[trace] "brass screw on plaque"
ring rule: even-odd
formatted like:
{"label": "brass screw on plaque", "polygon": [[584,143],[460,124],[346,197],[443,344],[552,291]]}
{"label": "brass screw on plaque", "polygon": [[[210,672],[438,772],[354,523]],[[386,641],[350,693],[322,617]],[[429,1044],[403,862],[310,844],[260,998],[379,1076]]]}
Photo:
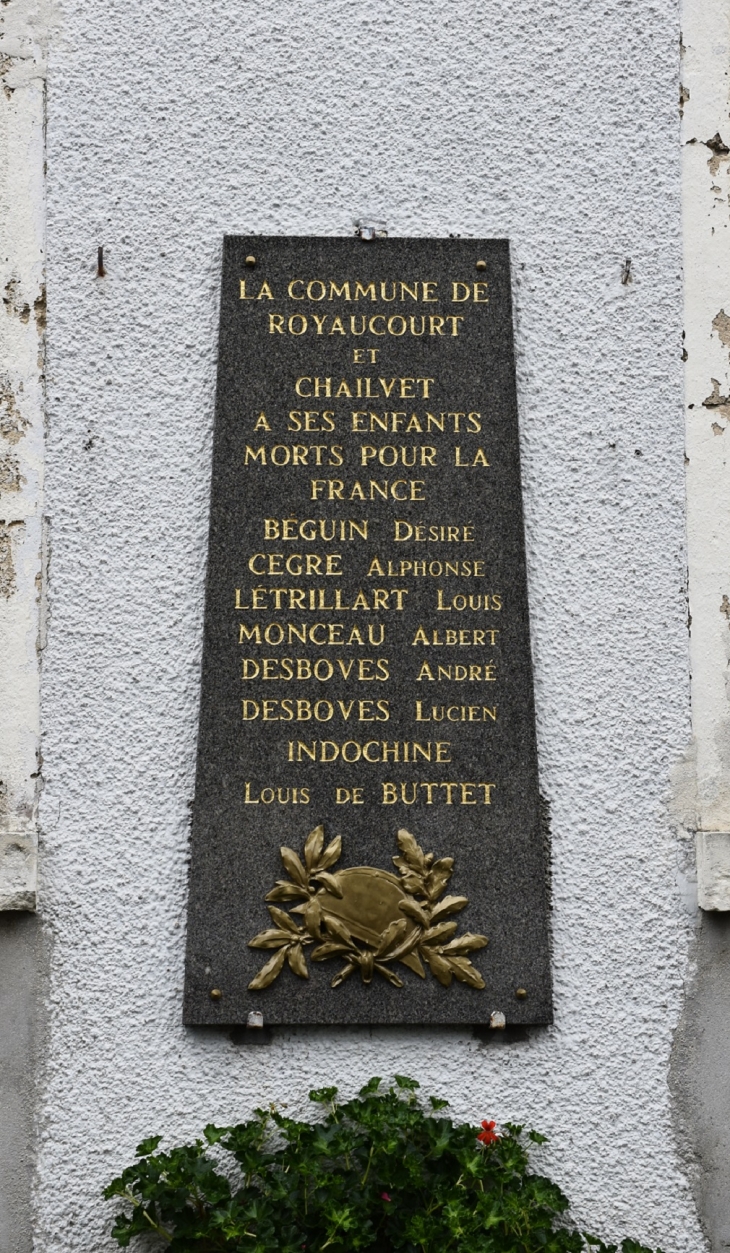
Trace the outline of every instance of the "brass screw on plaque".
{"label": "brass screw on plaque", "polygon": [[523,987],[518,987],[515,992],[516,999],[522,1000],[526,999],[528,994],[526,989]]}
{"label": "brass screw on plaque", "polygon": [[250,267],[255,266],[256,262],[256,258],[252,255],[248,255],[245,259],[245,264]]}
{"label": "brass screw on plaque", "polygon": [[213,988],[209,994],[211,999],[217,1001],[222,999],[222,991],[217,988]]}
{"label": "brass screw on plaque", "polygon": [[476,267],[478,271],[482,271],[486,270],[487,266],[486,261],[482,260],[477,260]]}

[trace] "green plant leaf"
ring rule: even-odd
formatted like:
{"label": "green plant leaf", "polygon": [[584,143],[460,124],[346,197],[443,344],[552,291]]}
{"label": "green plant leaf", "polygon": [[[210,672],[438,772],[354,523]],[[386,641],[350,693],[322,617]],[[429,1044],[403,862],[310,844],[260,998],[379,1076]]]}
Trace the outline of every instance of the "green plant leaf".
{"label": "green plant leaf", "polygon": [[137,1157],[147,1156],[154,1152],[161,1141],[163,1137],[159,1135],[149,1137],[142,1141],[136,1148],[135,1153]]}
{"label": "green plant leaf", "polygon": [[[529,1154],[545,1138],[508,1121],[501,1126],[499,1138],[485,1147],[477,1139],[478,1129],[469,1123],[456,1123],[444,1113],[446,1102],[432,1096],[422,1103],[416,1079],[399,1074],[384,1088],[378,1078],[371,1079],[354,1099],[338,1104],[336,1086],[311,1090],[309,1099],[323,1107],[311,1123],[290,1117],[284,1108],[259,1109],[249,1121],[225,1128],[208,1123],[201,1139],[160,1152],[158,1136],[144,1141],[135,1160],[105,1187],[104,1196],[116,1206],[111,1235],[117,1246],[152,1253],[167,1247],[180,1253],[456,1253],[618,1253],[618,1245],[578,1231],[570,1221],[567,1198],[555,1183],[531,1169]],[[367,960],[379,977],[393,977],[390,966],[361,949],[337,976],[340,982]],[[621,1253],[652,1253],[641,1243],[626,1236],[620,1244]],[[283,961],[299,944],[294,940],[271,959]],[[432,947],[431,958],[436,966],[446,958]],[[449,962],[469,964],[464,956],[452,956]],[[215,1145],[215,1162],[205,1155]]]}
{"label": "green plant leaf", "polygon": [[324,1104],[332,1102],[339,1092],[337,1086],[332,1086],[309,1090],[308,1096],[310,1101],[317,1103]]}

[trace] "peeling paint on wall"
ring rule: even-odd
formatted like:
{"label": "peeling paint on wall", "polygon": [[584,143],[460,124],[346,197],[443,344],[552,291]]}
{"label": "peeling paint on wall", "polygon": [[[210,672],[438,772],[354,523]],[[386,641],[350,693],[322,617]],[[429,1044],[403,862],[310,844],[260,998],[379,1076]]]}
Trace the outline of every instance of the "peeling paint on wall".
{"label": "peeling paint on wall", "polygon": [[43,0],[13,0],[0,9],[0,197],[0,363],[0,663],[0,776],[3,780],[4,802],[0,818],[0,909],[34,909],[36,882],[37,812],[39,792],[39,657],[34,644],[39,634],[39,589],[43,568],[44,409],[45,244],[44,153],[45,65],[44,37],[48,14]]}
{"label": "peeling paint on wall", "polygon": [[9,601],[16,589],[16,576],[14,554],[14,532],[20,529],[24,529],[24,524],[20,522],[6,524],[0,520],[0,595]]}
{"label": "peeling paint on wall", "polygon": [[724,436],[730,416],[730,319],[725,310],[730,259],[730,149],[728,145],[728,61],[730,53],[730,0],[683,0],[682,81],[690,90],[683,107],[683,198],[688,569],[693,741],[674,773],[672,807],[677,823],[678,875],[694,930],[683,1012],[674,1043],[671,1072],[677,1145],[684,1156],[709,1247],[716,1253],[730,1246],[730,1104],[724,1079],[730,1012],[728,969],[730,929],[730,470]]}
{"label": "peeling paint on wall", "polygon": [[[15,443],[21,438],[29,424],[29,420],[23,416],[18,405],[13,387],[9,375],[4,377],[0,376],[0,438],[10,443]],[[18,391],[22,391],[22,383],[20,383]]]}

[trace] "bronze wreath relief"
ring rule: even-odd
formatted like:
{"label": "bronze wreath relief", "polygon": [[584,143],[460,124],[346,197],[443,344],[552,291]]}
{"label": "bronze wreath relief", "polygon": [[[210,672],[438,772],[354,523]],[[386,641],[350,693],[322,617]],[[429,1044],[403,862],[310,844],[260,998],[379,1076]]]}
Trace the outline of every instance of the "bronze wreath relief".
{"label": "bronze wreath relief", "polygon": [[281,856],[288,878],[279,880],[265,898],[272,904],[267,905],[273,926],[251,939],[249,947],[275,951],[248,986],[251,991],[265,989],[278,977],[286,961],[293,973],[302,978],[309,977],[306,949],[314,944],[308,956],[315,962],[336,958],[345,962],[330,983],[336,988],[359,969],[363,982],[369,984],[376,972],[398,989],[405,985],[393,967],[399,962],[424,979],[427,968],[445,988],[454,979],[476,989],[484,989],[484,980],[467,955],[489,943],[486,936],[467,932],[457,936],[458,922],[451,917],[467,906],[468,897],[443,895],[453,872],[453,858],[434,859],[434,853],[425,854],[412,834],[402,828],[396,836],[401,855],[392,859],[399,874],[367,866],[331,871],[341,856],[342,842],[339,835],[325,847],[323,826],[318,826],[307,836],[302,859],[290,848],[281,847]]}

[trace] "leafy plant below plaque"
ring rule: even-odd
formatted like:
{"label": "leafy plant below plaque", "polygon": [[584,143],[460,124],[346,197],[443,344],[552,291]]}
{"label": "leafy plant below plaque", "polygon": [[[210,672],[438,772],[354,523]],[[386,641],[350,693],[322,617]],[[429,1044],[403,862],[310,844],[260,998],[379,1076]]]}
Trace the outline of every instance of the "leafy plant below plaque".
{"label": "leafy plant below plaque", "polygon": [[336,1087],[310,1091],[310,1100],[324,1108],[324,1117],[313,1123],[291,1120],[275,1107],[258,1110],[251,1121],[228,1127],[206,1126],[203,1140],[159,1153],[160,1136],[151,1137],[137,1148],[137,1160],[105,1189],[105,1198],[122,1198],[126,1209],[117,1215],[111,1235],[124,1248],[137,1236],[144,1237],[139,1249],[168,1248],[174,1253],[349,1253],[359,1250],[387,1253],[575,1253],[588,1249],[608,1253],[652,1253],[628,1237],[618,1246],[579,1230],[569,1220],[567,1199],[557,1184],[530,1170],[529,1153],[546,1138],[509,1122],[497,1130],[495,1122],[484,1120],[479,1128],[455,1123],[442,1112],[448,1103],[431,1096],[427,1107],[418,1099],[416,1081],[399,1075],[387,1092],[374,1077],[353,1100],[338,1104]]}

